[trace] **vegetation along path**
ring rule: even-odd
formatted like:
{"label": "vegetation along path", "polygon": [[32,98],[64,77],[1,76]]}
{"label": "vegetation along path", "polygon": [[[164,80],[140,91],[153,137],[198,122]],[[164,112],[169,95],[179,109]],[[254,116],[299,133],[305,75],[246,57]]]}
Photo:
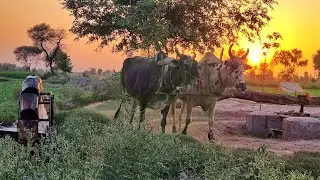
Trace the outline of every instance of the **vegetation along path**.
{"label": "vegetation along path", "polygon": [[[252,148],[256,149],[264,145],[268,148],[266,149],[278,155],[291,155],[298,151],[315,152],[320,152],[320,140],[303,140],[289,141],[278,139],[263,139],[250,136],[246,130],[246,117],[248,113],[259,110],[260,104],[250,101],[235,99],[228,99],[217,102],[217,114],[215,124],[215,135],[216,143],[232,148]],[[207,143],[207,131],[208,125],[206,115],[201,108],[197,107],[192,111],[192,121],[188,133],[192,137],[201,142]],[[86,108],[105,115],[110,118],[113,118],[117,105],[120,103],[116,101],[106,101],[108,102],[103,102],[91,104],[85,107]],[[157,133],[161,131],[160,120],[161,119],[159,110],[146,109],[146,122],[147,120],[149,129]],[[298,111],[300,106],[262,104],[262,109],[270,111],[286,111],[293,110]],[[315,107],[306,107],[305,111],[315,117],[320,117],[320,109]],[[172,117],[169,113],[166,133],[172,133]],[[176,112],[176,117],[177,121],[181,109],[179,107]],[[135,122],[138,122],[138,111],[137,109],[136,114]],[[184,115],[182,125],[184,128],[185,113]]]}

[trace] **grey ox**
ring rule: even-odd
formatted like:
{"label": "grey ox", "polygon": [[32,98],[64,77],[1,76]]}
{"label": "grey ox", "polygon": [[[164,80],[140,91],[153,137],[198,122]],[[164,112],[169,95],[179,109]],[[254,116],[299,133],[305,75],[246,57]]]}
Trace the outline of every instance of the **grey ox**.
{"label": "grey ox", "polygon": [[[186,125],[182,133],[186,135],[188,126],[191,121],[190,115],[191,117],[192,108],[196,106],[201,106],[203,111],[208,112],[209,117],[209,129],[208,136],[209,140],[213,140],[213,126],[215,110],[215,105],[219,98],[227,87],[235,87],[245,92],[246,88],[244,75],[244,71],[251,68],[248,64],[244,63],[244,61],[249,53],[249,49],[247,49],[246,53],[240,57],[237,57],[232,54],[232,44],[229,48],[229,53],[230,59],[222,62],[223,48],[219,59],[213,54],[209,52],[205,54],[201,61],[199,61],[199,70],[198,68],[199,76],[198,83],[190,86],[183,91],[184,94],[177,96],[171,100],[171,107],[173,119],[173,132],[176,132],[175,112],[176,106],[176,100],[180,98],[182,102],[181,107],[181,112],[179,116],[179,132],[181,128],[181,122],[182,116],[186,107],[187,107]],[[168,111],[170,107],[166,106],[167,110],[163,115],[162,124],[162,132],[165,132],[166,118]]]}
{"label": "grey ox", "polygon": [[[156,60],[150,58],[137,56],[135,57],[125,59],[121,72],[121,83],[124,90],[134,99],[131,111],[130,124],[131,124],[137,107],[139,102],[140,110],[140,116],[139,129],[141,124],[145,118],[145,109],[148,107],[155,108],[155,105],[161,104],[160,101],[165,106],[170,105],[170,99],[172,96],[168,95],[180,87],[186,86],[195,82],[199,76],[198,71],[198,62],[193,57],[182,54],[175,48],[176,53],[180,59],[178,60],[168,57],[164,52],[160,51],[157,56],[163,55],[163,58],[156,58]],[[114,119],[118,118],[121,106],[125,99],[123,99],[115,114]]]}

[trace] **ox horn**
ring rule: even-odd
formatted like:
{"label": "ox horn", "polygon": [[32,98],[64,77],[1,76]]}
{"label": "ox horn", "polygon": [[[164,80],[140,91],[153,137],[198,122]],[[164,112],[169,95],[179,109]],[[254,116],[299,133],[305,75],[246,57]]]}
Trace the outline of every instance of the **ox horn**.
{"label": "ox horn", "polygon": [[224,48],[222,48],[220,55],[220,59],[222,62],[223,56]]}
{"label": "ox horn", "polygon": [[246,59],[247,55],[248,57],[249,52],[249,48],[248,48],[245,54],[241,56],[242,61],[243,60]]}
{"label": "ox horn", "polygon": [[181,58],[182,56],[179,51],[177,47],[175,47],[175,51],[177,55]]}
{"label": "ox horn", "polygon": [[236,57],[232,54],[232,50],[233,44],[231,44],[228,51],[230,58],[234,58]]}

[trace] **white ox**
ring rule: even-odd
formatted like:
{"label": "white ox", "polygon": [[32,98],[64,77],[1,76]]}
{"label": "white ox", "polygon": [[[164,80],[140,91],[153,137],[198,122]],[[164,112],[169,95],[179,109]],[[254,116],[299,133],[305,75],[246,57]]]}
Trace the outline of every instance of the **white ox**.
{"label": "white ox", "polygon": [[199,76],[198,83],[193,85],[189,85],[187,89],[182,92],[187,95],[180,95],[174,98],[171,102],[171,107],[173,119],[173,132],[176,132],[176,125],[175,116],[176,102],[177,98],[182,100],[181,111],[179,118],[179,132],[181,128],[181,121],[185,108],[187,108],[187,112],[186,123],[185,127],[182,133],[186,135],[188,126],[191,121],[190,115],[191,117],[192,108],[196,106],[201,106],[203,111],[208,112],[208,116],[209,129],[208,136],[209,140],[213,140],[213,126],[215,110],[215,105],[219,98],[227,87],[235,87],[245,92],[246,88],[244,75],[244,71],[251,68],[251,66],[247,65],[244,61],[249,53],[249,49],[247,49],[246,53],[240,57],[237,57],[232,54],[232,44],[229,48],[229,53],[230,59],[222,62],[223,49],[222,49],[219,60],[216,56],[209,52],[205,54],[204,58],[199,62],[199,70],[198,68]]}

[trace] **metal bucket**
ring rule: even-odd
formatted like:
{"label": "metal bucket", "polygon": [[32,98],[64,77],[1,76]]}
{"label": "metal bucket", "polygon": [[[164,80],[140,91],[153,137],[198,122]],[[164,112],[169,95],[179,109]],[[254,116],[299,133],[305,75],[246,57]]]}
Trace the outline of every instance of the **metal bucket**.
{"label": "metal bucket", "polygon": [[41,78],[40,78],[36,76],[29,76],[23,81],[22,86],[21,94],[26,93],[31,93],[40,94],[38,93],[42,92],[43,88],[42,86],[42,82]]}
{"label": "metal bucket", "polygon": [[38,120],[39,118],[38,114],[39,100],[39,96],[36,94],[30,93],[20,94],[19,105],[20,103],[20,120]]}

